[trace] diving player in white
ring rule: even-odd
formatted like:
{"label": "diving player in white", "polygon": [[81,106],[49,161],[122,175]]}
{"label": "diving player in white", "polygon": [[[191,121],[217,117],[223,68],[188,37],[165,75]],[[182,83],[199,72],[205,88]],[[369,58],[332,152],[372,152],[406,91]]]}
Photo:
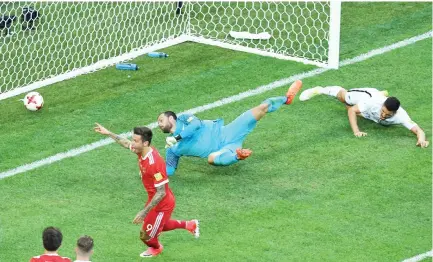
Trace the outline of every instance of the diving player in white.
{"label": "diving player in white", "polygon": [[400,105],[400,101],[394,97],[387,97],[387,91],[380,91],[374,88],[358,88],[347,90],[339,86],[330,86],[324,87],[318,86],[306,90],[302,92],[299,99],[302,101],[308,100],[317,95],[324,94],[335,97],[341,102],[346,104],[350,125],[355,136],[358,137],[366,136],[368,134],[360,131],[357,122],[357,115],[359,115],[382,125],[395,125],[400,124],[402,125],[414,133],[417,137],[417,141],[416,145],[425,148],[429,146],[429,141],[426,140],[424,131],[413,121],[412,121],[407,113]]}

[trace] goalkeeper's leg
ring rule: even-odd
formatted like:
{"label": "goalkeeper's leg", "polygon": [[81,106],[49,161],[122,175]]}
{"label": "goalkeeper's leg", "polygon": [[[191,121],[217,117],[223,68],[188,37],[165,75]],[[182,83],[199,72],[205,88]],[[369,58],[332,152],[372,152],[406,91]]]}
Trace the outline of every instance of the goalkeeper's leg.
{"label": "goalkeeper's leg", "polygon": [[242,142],[238,142],[240,143],[235,143],[224,146],[223,148],[216,152],[210,154],[208,158],[208,162],[213,165],[220,166],[227,166],[236,163],[241,160],[244,160],[251,155],[252,151],[248,149],[243,149],[241,148],[242,144]]}
{"label": "goalkeeper's leg", "polygon": [[244,157],[242,153],[247,151],[241,151],[241,155],[236,153],[237,149],[241,148],[242,143],[248,134],[252,132],[259,120],[266,114],[275,111],[284,104],[290,104],[302,86],[302,82],[298,79],[289,88],[286,96],[268,98],[263,103],[256,107],[247,111],[242,114],[229,124],[222,128],[220,140],[223,145],[239,144],[235,147],[230,148],[231,153],[230,157],[228,152],[220,152],[220,154],[212,153],[209,159],[209,163],[214,163],[214,159],[216,155],[223,154],[217,158],[222,160],[220,161],[217,160],[217,164],[220,163],[227,164],[225,163],[237,162],[234,155],[238,155],[240,158],[247,158],[251,152]]}
{"label": "goalkeeper's leg", "polygon": [[227,166],[235,163],[239,161],[239,160],[236,155],[235,151],[232,150],[228,148],[224,148],[216,152],[211,153],[208,157],[208,163],[212,165],[221,166]]}
{"label": "goalkeeper's leg", "polygon": [[245,159],[251,155],[252,151],[248,149],[242,149],[242,143],[248,134],[252,132],[255,127],[257,122],[267,113],[273,112],[283,105],[292,103],[294,98],[301,88],[303,83],[299,80],[296,80],[290,87],[285,96],[268,98],[263,103],[256,107],[247,111],[242,114],[229,124],[223,127],[221,133],[221,142],[225,145],[223,148],[216,152],[211,153],[208,157],[209,164],[218,165],[229,165]]}
{"label": "goalkeeper's leg", "polygon": [[299,79],[290,86],[285,96],[275,97],[270,98],[266,99],[263,103],[256,107],[252,109],[252,112],[254,117],[258,122],[266,113],[270,113],[275,111],[285,104],[291,104],[293,101],[296,95],[302,87],[302,83]]}

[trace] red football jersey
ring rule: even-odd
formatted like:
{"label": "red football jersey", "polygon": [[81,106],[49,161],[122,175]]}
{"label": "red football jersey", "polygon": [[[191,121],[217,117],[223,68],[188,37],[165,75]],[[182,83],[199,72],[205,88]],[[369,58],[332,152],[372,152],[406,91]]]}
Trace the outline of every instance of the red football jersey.
{"label": "red football jersey", "polygon": [[166,195],[159,203],[155,208],[156,211],[168,211],[173,209],[175,205],[175,199],[173,194],[171,190],[168,185],[168,177],[166,173],[166,166],[165,162],[156,149],[152,147],[150,151],[144,156],[138,153],[139,166],[143,185],[148,194],[148,200],[146,204],[147,205],[156,193],[156,187],[165,186]]}
{"label": "red football jersey", "polygon": [[62,257],[56,254],[43,254],[43,255],[32,257],[33,258],[29,261],[32,262],[71,262],[71,259],[70,259],[66,257]]}

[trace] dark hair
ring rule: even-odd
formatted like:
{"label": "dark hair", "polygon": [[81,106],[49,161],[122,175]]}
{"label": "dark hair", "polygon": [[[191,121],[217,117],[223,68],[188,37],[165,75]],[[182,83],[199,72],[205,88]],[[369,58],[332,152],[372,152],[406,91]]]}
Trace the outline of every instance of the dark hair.
{"label": "dark hair", "polygon": [[84,235],[86,236],[81,236],[77,241],[77,246],[78,248],[81,252],[86,253],[90,252],[93,248],[94,244],[93,240],[90,236]]}
{"label": "dark hair", "polygon": [[400,101],[395,97],[389,97],[385,100],[384,105],[389,111],[395,112],[399,109],[400,105]]}
{"label": "dark hair", "polygon": [[60,229],[53,227],[47,227],[43,232],[42,236],[44,248],[48,251],[57,251],[57,249],[61,246],[62,240],[63,237],[61,232]]}
{"label": "dark hair", "polygon": [[140,135],[142,140],[142,142],[144,142],[148,141],[150,145],[152,138],[153,135],[151,130],[147,127],[136,127],[133,129],[133,133],[136,135]]}
{"label": "dark hair", "polygon": [[172,111],[166,111],[160,114],[163,114],[168,117],[172,116],[174,119],[175,120],[177,120],[177,115]]}

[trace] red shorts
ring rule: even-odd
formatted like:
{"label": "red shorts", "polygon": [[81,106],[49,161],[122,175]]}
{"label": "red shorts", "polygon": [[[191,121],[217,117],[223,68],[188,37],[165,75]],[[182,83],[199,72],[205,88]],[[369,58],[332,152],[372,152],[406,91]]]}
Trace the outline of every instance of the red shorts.
{"label": "red shorts", "polygon": [[150,238],[149,240],[159,236],[159,235],[162,231],[166,222],[170,219],[173,209],[172,209],[168,211],[157,211],[153,208],[147,215],[144,219],[142,229]]}

